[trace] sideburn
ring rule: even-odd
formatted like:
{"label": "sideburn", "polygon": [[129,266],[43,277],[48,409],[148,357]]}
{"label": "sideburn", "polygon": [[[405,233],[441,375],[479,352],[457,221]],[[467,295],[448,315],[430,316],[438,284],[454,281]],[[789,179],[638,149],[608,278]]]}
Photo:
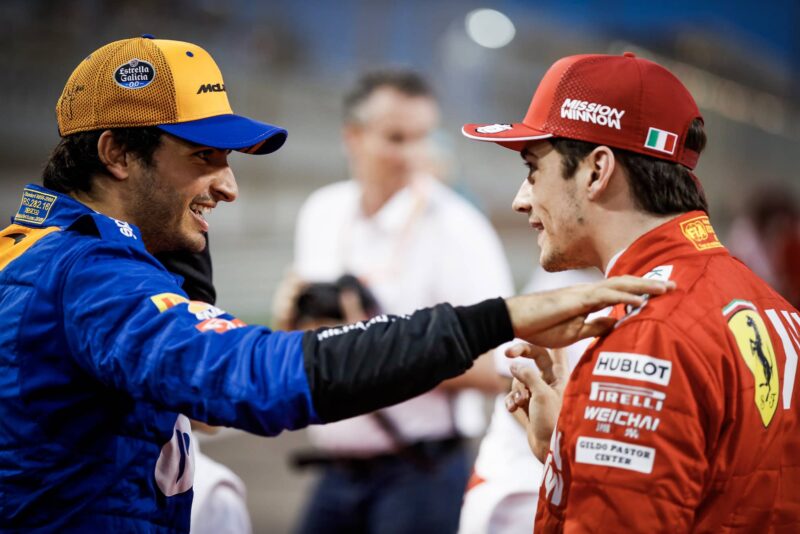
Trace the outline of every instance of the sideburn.
{"label": "sideburn", "polygon": [[130,211],[135,219],[134,224],[139,228],[146,248],[151,253],[184,249],[188,246],[182,243],[179,227],[183,214],[181,197],[174,189],[164,186],[156,170],[155,165],[148,165],[141,163],[142,172],[132,182],[133,194],[132,205]]}

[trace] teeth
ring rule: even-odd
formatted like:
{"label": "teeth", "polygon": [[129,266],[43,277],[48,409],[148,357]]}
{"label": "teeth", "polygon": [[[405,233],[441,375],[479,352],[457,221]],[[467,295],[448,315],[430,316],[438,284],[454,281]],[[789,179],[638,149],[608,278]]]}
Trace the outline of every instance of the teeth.
{"label": "teeth", "polygon": [[211,208],[207,206],[197,205],[194,204],[190,205],[190,210],[199,215],[204,217],[206,215],[211,212]]}

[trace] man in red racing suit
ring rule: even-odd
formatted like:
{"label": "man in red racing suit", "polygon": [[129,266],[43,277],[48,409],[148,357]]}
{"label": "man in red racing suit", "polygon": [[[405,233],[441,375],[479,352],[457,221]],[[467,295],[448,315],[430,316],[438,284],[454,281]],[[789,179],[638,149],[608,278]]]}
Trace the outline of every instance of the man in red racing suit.
{"label": "man in red racing suit", "polygon": [[[557,357],[536,356],[539,370],[512,365],[516,383],[507,401],[509,409],[525,408],[529,441],[536,455],[546,462],[535,527],[537,532],[800,532],[800,432],[795,387],[800,338],[800,314],[771,288],[726,251],[709,222],[707,201],[693,170],[706,143],[703,121],[692,95],[672,73],[655,63],[625,52],[622,56],[582,55],[560,59],[545,73],[522,123],[463,126],[466,137],[497,143],[519,152],[529,172],[514,201],[514,210],[524,214],[538,234],[541,266],[550,271],[595,265],[609,275],[629,274],[676,281],[677,292],[653,298],[637,309],[614,309],[615,329],[590,347],[570,376]],[[524,345],[510,353],[534,355],[533,349]]]}
{"label": "man in red racing suit", "polygon": [[797,532],[800,509],[800,435],[798,431],[798,401],[794,393],[800,338],[800,314],[721,245],[703,212],[692,212],[672,220],[639,238],[618,258],[608,275],[631,274],[675,280],[679,288],[673,293],[653,299],[623,316],[614,331],[590,348],[573,371],[564,393],[562,408],[547,460],[536,525],[538,531],[673,532],[749,532],[758,525],[766,532]]}

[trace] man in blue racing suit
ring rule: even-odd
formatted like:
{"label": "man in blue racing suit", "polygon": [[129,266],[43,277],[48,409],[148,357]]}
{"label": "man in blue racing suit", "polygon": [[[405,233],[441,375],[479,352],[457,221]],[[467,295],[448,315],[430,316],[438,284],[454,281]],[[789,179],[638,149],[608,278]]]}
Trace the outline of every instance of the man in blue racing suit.
{"label": "man in blue racing suit", "polygon": [[664,283],[625,278],[549,294],[489,300],[473,306],[457,308],[444,304],[404,317],[379,316],[365,323],[308,332],[273,332],[262,326],[250,326],[211,304],[189,300],[174,277],[150,254],[175,250],[200,251],[205,247],[206,215],[220,201],[233,201],[239,191],[227,160],[230,150],[263,154],[279,149],[286,137],[286,130],[233,114],[227,101],[225,85],[213,59],[198,45],[139,37],[111,43],[90,54],[73,72],[56,107],[61,139],[43,173],[43,186],[27,185],[11,225],[0,232],[0,524],[0,529],[70,532],[185,532],[189,530],[193,461],[188,417],[264,435],[357,415],[413,397],[466,370],[478,355],[516,336],[547,345],[562,344],[607,330],[608,323],[585,323],[586,313],[612,303],[642,304],[638,294],[666,292]]}

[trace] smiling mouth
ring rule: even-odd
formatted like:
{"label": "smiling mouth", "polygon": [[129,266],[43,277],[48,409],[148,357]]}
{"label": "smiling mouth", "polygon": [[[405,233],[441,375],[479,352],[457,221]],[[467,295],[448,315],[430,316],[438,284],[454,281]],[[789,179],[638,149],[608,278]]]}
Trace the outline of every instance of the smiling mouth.
{"label": "smiling mouth", "polygon": [[203,232],[207,232],[209,228],[208,222],[207,222],[205,217],[211,212],[212,207],[204,205],[194,203],[189,205],[189,209],[193,215],[195,219],[199,224]]}

